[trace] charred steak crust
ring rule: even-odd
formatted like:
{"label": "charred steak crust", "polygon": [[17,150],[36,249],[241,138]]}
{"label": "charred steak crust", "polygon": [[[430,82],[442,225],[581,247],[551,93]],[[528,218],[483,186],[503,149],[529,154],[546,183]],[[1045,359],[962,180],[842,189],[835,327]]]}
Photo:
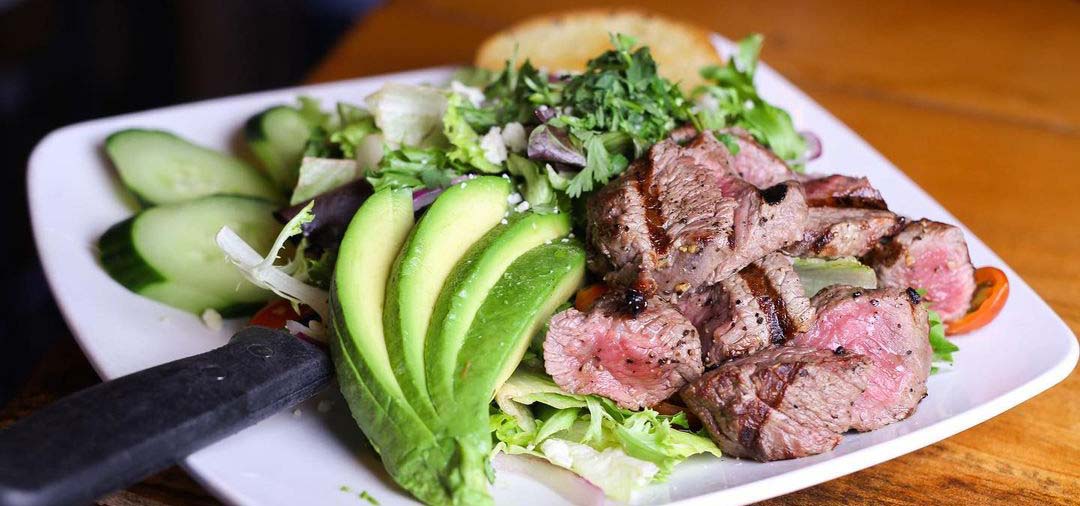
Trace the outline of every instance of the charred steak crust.
{"label": "charred steak crust", "polygon": [[880,239],[894,233],[903,222],[902,218],[887,210],[827,207],[811,207],[808,211],[808,218],[804,233],[800,240],[783,248],[784,253],[792,256],[822,258],[861,257],[874,249]]}
{"label": "charred steak crust", "polygon": [[792,346],[814,348],[841,354],[853,353],[865,356],[873,365],[865,392],[857,398],[852,406],[852,428],[861,431],[869,431],[908,417],[926,394],[926,381],[930,372],[932,353],[927,336],[929,331],[926,308],[912,299],[906,289],[886,288],[872,290],[836,285],[822,290],[811,299],[818,315],[810,330],[796,336],[787,343]]}
{"label": "charred steak crust", "polygon": [[751,134],[745,130],[738,128],[722,129],[717,135],[726,136],[738,149],[734,154],[723,144],[726,166],[730,173],[759,188],[770,188],[787,181],[796,180],[799,176],[789,168],[786,163],[770,150],[755,140]]}
{"label": "charred steak crust", "polygon": [[763,461],[787,459],[822,453],[835,447],[850,424],[850,406],[865,388],[870,365],[867,358],[852,354],[839,355],[823,350],[789,347],[771,349],[721,365],[684,388],[680,393],[689,410],[699,418],[726,455],[751,458]]}
{"label": "charred steak crust", "polygon": [[783,342],[800,332],[808,330],[813,319],[814,311],[792,266],[790,259],[775,252],[749,265],[737,274],[715,285],[697,290],[680,298],[677,307],[695,325],[702,339],[703,354],[707,366],[717,365],[727,360],[744,356]]}
{"label": "charred steak crust", "polygon": [[587,202],[588,238],[594,257],[591,266],[602,270],[608,283],[638,289],[644,293],[681,294],[695,287],[713,284],[737,272],[751,262],[800,238],[807,211],[804,195],[797,182],[790,181],[762,190],[728,173],[725,163],[726,149],[709,133],[702,133],[683,147],[669,139],[654,145],[643,158],[637,159],[623,175],[600,190]]}
{"label": "charred steak crust", "polygon": [[820,177],[800,177],[809,208],[807,223],[801,240],[784,248],[785,253],[793,256],[822,258],[857,257],[865,255],[872,250],[881,238],[895,233],[904,222],[902,218],[889,211],[882,196],[865,177],[854,177],[839,175]]}
{"label": "charred steak crust", "polygon": [[884,199],[878,190],[871,186],[868,179],[864,177],[854,177],[839,175],[828,176],[802,180],[804,190],[809,207],[830,207],[884,210],[888,209]]}
{"label": "charred steak crust", "polygon": [[912,287],[926,290],[925,299],[930,302],[931,308],[939,312],[945,321],[957,319],[967,312],[976,287],[973,269],[963,232],[955,226],[923,219],[905,224],[895,235],[882,239],[863,260],[876,270],[880,286],[901,288]]}
{"label": "charred steak crust", "polygon": [[669,397],[688,382],[699,377],[703,370],[700,343],[696,331],[689,321],[669,304],[656,297],[646,300],[631,291],[614,290],[604,295],[587,314],[571,308],[552,316],[543,346],[545,369],[563,390],[577,394],[595,394],[608,397],[624,408],[637,409],[652,405]]}

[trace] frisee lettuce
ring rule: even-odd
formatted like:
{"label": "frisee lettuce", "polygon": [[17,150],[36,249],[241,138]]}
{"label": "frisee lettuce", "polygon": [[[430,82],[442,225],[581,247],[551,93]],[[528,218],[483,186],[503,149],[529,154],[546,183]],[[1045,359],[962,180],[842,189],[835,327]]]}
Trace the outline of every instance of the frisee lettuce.
{"label": "frisee lettuce", "polygon": [[384,154],[377,166],[366,178],[376,191],[386,188],[443,188],[450,185],[451,180],[461,170],[450,161],[445,151],[438,149],[427,149],[404,147],[392,150],[384,146]]}
{"label": "frisee lettuce", "polygon": [[227,259],[235,265],[251,283],[268,290],[291,302],[299,314],[298,305],[302,303],[314,310],[324,322],[329,321],[329,293],[321,288],[307,284],[304,280],[294,276],[301,266],[300,260],[294,258],[284,265],[276,265],[288,239],[302,233],[302,226],[314,219],[313,200],[285,225],[267,254],[262,256],[248,244],[234,231],[226,226],[219,231],[215,238],[217,244],[225,254]]}
{"label": "frisee lettuce", "polygon": [[950,341],[945,336],[945,326],[939,313],[933,310],[928,310],[929,334],[929,339],[933,354],[933,364],[931,372],[936,373],[942,365],[951,366],[954,361],[952,353],[958,351],[959,347]]}
{"label": "frisee lettuce", "polygon": [[708,437],[680,430],[687,427],[685,415],[665,416],[648,409],[636,412],[621,408],[609,399],[593,395],[580,395],[564,392],[546,375],[520,367],[496,393],[495,400],[498,409],[490,418],[491,429],[498,444],[495,451],[536,456],[572,470],[601,487],[608,495],[620,500],[627,500],[631,491],[652,482],[665,480],[678,463],[693,455],[705,453],[720,457],[720,451]]}

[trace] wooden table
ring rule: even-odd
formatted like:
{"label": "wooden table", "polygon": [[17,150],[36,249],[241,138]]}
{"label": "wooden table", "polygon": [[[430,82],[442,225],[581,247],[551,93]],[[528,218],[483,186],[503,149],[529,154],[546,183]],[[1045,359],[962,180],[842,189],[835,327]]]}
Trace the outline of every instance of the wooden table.
{"label": "wooden table", "polygon": [[[734,2],[653,0],[640,5],[736,37],[755,31],[766,34],[765,59],[897,164],[1001,255],[1080,333],[1080,121],[1080,3],[1062,0],[1041,2],[921,2],[899,1]],[[940,443],[858,473],[769,501],[770,505],[819,504],[1080,504],[1080,374],[1074,372],[1064,383],[1002,415]],[[463,5],[448,0],[390,2],[358,23],[310,76],[316,82],[470,60],[475,47],[488,34],[539,9],[553,11],[582,5],[578,0],[523,2],[484,0]],[[69,338],[50,353],[21,395],[0,414],[0,426],[68,392],[92,384],[97,379]],[[108,505],[215,504],[196,484],[175,468],[101,502]]]}

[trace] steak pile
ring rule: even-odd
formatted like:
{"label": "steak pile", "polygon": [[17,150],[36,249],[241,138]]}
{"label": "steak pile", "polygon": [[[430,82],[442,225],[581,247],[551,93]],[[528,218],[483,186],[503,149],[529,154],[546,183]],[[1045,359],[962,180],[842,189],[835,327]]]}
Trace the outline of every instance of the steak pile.
{"label": "steak pile", "polygon": [[600,190],[587,203],[588,239],[594,253],[590,267],[601,272],[609,284],[632,287],[644,293],[681,294],[693,288],[715,284],[738,272],[752,262],[800,238],[808,209],[799,183],[789,181],[762,190],[730,173],[727,164],[727,150],[711,133],[703,133],[684,147],[669,139],[653,146],[644,157],[634,162],[624,174]]}
{"label": "steak pile", "polygon": [[[590,268],[612,288],[587,312],[570,308],[552,317],[544,342],[545,368],[559,386],[570,393],[604,395],[628,410],[651,407],[677,393],[726,454],[765,461],[800,457],[832,450],[847,430],[870,431],[911,416],[924,396],[932,360],[927,317],[928,304],[948,321],[966,314],[976,284],[962,232],[955,227],[926,220],[909,221],[889,210],[882,195],[864,178],[836,175],[813,178],[796,173],[747,132],[737,129],[698,133],[691,127],[680,127],[588,200],[586,207]],[[855,256],[875,269],[878,289],[832,285],[808,299],[791,257],[838,258]]]}

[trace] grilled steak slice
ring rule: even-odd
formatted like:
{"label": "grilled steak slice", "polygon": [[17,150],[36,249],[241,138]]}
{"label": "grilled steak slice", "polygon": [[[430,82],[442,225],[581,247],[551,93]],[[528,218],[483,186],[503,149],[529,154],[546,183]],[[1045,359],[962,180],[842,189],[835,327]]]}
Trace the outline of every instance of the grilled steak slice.
{"label": "grilled steak slice", "polygon": [[727,149],[727,142],[724,147],[726,166],[731,173],[760,188],[767,188],[788,181],[797,179],[797,174],[790,169],[785,162],[769,149],[760,144],[746,130],[736,128],[722,130],[719,134],[723,140],[733,143],[737,148],[736,152]]}
{"label": "grilled steak slice", "polygon": [[839,443],[842,433],[850,428],[851,405],[866,387],[871,366],[867,358],[852,354],[836,354],[827,350],[791,347],[778,347],[726,363],[704,375],[683,389],[680,393],[689,410],[699,418],[726,455],[766,461],[796,458],[829,451]]}
{"label": "grilled steak slice", "polygon": [[839,175],[832,175],[828,176],[806,179],[802,181],[804,191],[809,207],[827,207],[887,210],[887,206],[880,192],[870,185],[869,180],[864,177],[854,177]]}
{"label": "grilled steak slice", "polygon": [[703,133],[684,147],[669,139],[654,145],[644,157],[634,162],[626,172],[591,198],[587,204],[588,237],[596,256],[589,264],[594,268],[611,268],[605,279],[611,284],[633,287],[644,293],[682,293],[694,287],[713,284],[737,272],[751,262],[800,238],[807,211],[802,191],[796,182],[788,182],[761,190],[738,178],[728,175],[724,168],[726,149],[709,133]]}
{"label": "grilled steak slice", "polygon": [[884,210],[853,208],[811,207],[808,211],[808,216],[801,240],[783,248],[784,253],[792,256],[818,258],[858,257],[869,253],[881,238],[894,232],[903,220],[892,212]]}
{"label": "grilled steak slice", "polygon": [[775,344],[782,343],[796,334],[808,330],[813,319],[814,312],[788,257],[775,252],[749,265],[737,274],[713,286],[700,288],[680,298],[677,304],[680,312],[697,328],[702,341],[702,352],[706,366],[713,366],[728,360],[751,354]]}
{"label": "grilled steak slice", "polygon": [[564,391],[579,394],[597,394],[610,398],[624,408],[637,409],[652,405],[669,397],[688,382],[699,377],[703,370],[700,342],[695,329],[673,306],[655,297],[646,299],[634,291],[612,291],[602,297],[587,314],[571,308],[555,315],[550,321],[544,344],[545,369]]}
{"label": "grilled steak slice", "polygon": [[923,219],[908,224],[896,235],[881,241],[865,261],[876,270],[880,286],[905,288],[912,287],[927,290],[924,298],[930,301],[931,308],[939,312],[946,322],[963,316],[968,310],[975,288],[974,271],[962,231],[958,227]]}
{"label": "grilled steak slice", "polygon": [[852,404],[851,427],[860,431],[868,431],[908,417],[926,394],[926,380],[930,372],[932,353],[929,343],[927,313],[914,290],[894,288],[869,290],[839,285],[824,289],[811,299],[818,315],[811,329],[789,341],[789,345],[822,349],[839,354],[855,353],[867,357],[874,364],[865,390]]}

